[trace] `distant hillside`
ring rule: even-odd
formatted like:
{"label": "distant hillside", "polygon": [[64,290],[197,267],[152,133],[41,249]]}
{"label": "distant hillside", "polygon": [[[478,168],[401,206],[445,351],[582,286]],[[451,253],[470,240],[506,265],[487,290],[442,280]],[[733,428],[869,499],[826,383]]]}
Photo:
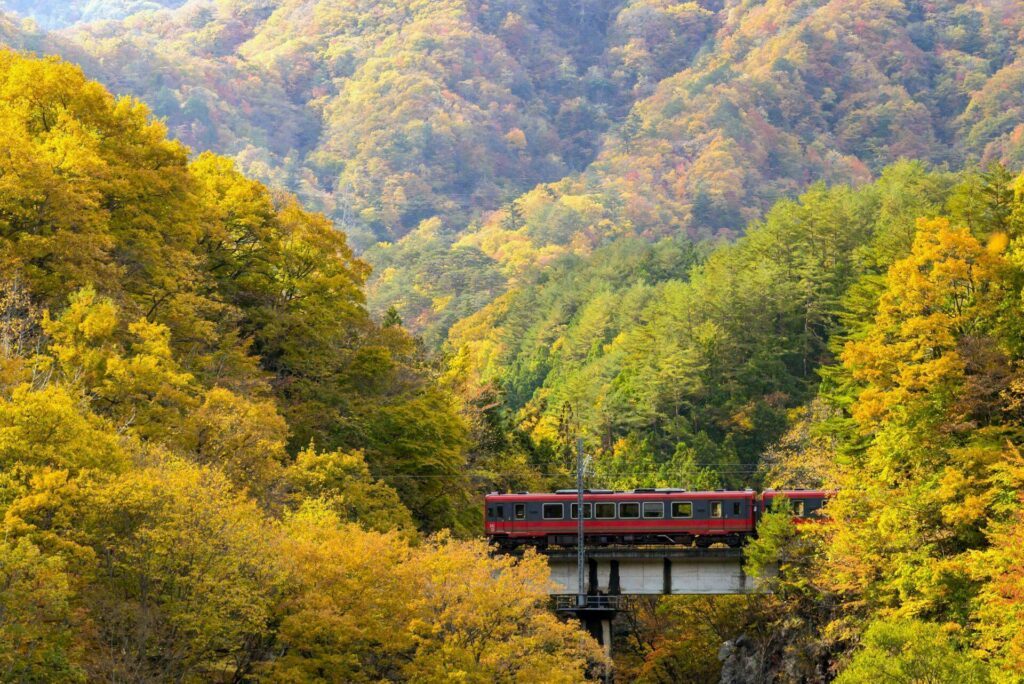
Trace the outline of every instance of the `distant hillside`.
{"label": "distant hillside", "polygon": [[427,269],[418,255],[412,269],[403,268],[408,251],[396,246],[369,252],[372,263],[384,265],[370,285],[371,298],[380,310],[393,304],[414,328],[427,331],[431,339],[443,336],[448,312],[466,310],[479,293],[453,294],[442,290],[428,273],[464,271],[466,250],[480,250],[512,282],[567,253],[585,254],[609,241],[630,235],[651,239],[683,233],[694,239],[737,235],[779,198],[795,196],[813,181],[861,184],[873,178],[883,166],[907,157],[955,167],[999,161],[1018,164],[1024,154],[1024,59],[1019,40],[1024,23],[1024,5],[999,1],[965,3],[827,2],[819,1],[728,4],[713,15],[716,29],[688,67],[663,79],[603,138],[599,157],[582,173],[529,191],[460,236],[436,237]]}
{"label": "distant hillside", "polygon": [[[60,51],[116,90],[143,97],[167,121],[172,133],[195,149],[213,149],[236,156],[248,172],[295,191],[346,227],[360,245],[398,238],[435,215],[459,230],[483,210],[492,210],[539,182],[556,180],[587,165],[597,154],[601,134],[628,110],[637,77],[623,71],[614,79],[609,47],[629,38],[612,30],[622,2],[562,3],[517,0],[486,4],[461,0],[416,3],[386,2],[192,1],[176,11],[136,15],[124,21],[77,25],[59,34],[69,45]],[[697,41],[682,41],[665,61],[688,63],[710,25],[695,27]]]}
{"label": "distant hillside", "polygon": [[[478,241],[499,243],[524,237],[535,246],[601,241],[614,231],[663,236],[683,230],[695,237],[737,232],[779,198],[796,194],[812,180],[863,182],[899,158],[914,158],[953,165],[1018,158],[1022,148],[1020,77],[1024,59],[1019,42],[1024,23],[1024,8],[1017,2],[861,2],[808,0],[743,4],[723,10],[713,43],[689,67],[661,81],[652,96],[639,102],[622,125],[604,140],[601,154],[585,173],[546,190],[548,201],[531,194],[521,201],[523,230],[496,232],[495,225],[515,223],[506,214],[492,221]],[[552,225],[549,204],[583,196],[595,204],[588,217],[578,211]],[[539,213],[543,226],[530,222]],[[600,229],[602,219],[615,228]],[[501,254],[496,246],[485,251]]]}
{"label": "distant hillside", "polygon": [[[171,133],[197,150],[212,149],[235,157],[248,174],[298,193],[305,203],[328,214],[362,250],[379,242],[412,241],[366,252],[377,272],[368,285],[371,309],[380,316],[389,306],[436,347],[452,323],[477,310],[525,273],[570,252],[584,254],[619,236],[735,236],[778,198],[798,195],[812,181],[864,183],[896,159],[910,157],[952,166],[1024,158],[1022,33],[1024,9],[1015,1],[778,0],[677,2],[670,0],[437,0],[433,2],[336,0],[193,0],[172,11],[148,12],[119,21],[75,25],[47,37],[50,50],[60,51],[117,92],[137,94],[167,120]],[[124,14],[142,3],[33,3],[34,15],[91,18]]]}

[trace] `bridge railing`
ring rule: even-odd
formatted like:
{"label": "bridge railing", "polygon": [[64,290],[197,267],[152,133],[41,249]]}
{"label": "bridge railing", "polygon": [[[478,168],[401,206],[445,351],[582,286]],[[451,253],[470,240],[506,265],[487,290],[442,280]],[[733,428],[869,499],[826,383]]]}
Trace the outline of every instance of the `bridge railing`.
{"label": "bridge railing", "polygon": [[585,605],[581,606],[578,603],[578,596],[574,594],[559,594],[552,596],[557,611],[572,611],[581,609],[588,610],[604,610],[615,611],[622,610],[627,607],[628,597],[621,595],[585,595]]}

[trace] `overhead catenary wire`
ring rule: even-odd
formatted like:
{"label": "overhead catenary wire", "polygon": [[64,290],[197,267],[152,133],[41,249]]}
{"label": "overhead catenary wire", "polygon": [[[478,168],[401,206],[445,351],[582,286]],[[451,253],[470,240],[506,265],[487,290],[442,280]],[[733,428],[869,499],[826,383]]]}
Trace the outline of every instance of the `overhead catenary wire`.
{"label": "overhead catenary wire", "polygon": [[[381,478],[432,479],[442,479],[455,477],[458,474],[446,474],[442,473],[426,474],[386,473],[373,473],[374,477]],[[760,471],[762,466],[756,466],[732,468],[719,468],[712,466],[705,466],[697,465],[698,468],[711,471],[722,474],[752,474]]]}

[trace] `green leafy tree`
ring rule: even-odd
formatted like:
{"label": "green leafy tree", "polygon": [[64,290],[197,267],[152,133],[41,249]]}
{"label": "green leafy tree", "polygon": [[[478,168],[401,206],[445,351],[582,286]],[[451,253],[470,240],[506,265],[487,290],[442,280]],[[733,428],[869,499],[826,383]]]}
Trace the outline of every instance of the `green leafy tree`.
{"label": "green leafy tree", "polygon": [[992,681],[985,664],[958,649],[938,625],[912,620],[882,621],[872,624],[865,633],[862,647],[835,681],[841,684],[851,684],[873,681],[889,681],[909,684],[926,683],[980,683]]}

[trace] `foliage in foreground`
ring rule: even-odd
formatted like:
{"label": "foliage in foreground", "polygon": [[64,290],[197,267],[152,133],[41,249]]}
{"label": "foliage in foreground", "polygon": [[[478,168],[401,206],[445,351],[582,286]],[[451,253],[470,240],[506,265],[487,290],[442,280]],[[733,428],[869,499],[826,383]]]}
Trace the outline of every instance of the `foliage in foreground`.
{"label": "foliage in foreground", "polygon": [[432,680],[451,675],[473,682],[585,678],[604,662],[596,643],[573,623],[558,622],[547,609],[549,574],[540,558],[491,558],[484,543],[420,535],[418,531],[460,526],[466,498],[466,423],[434,381],[411,338],[397,325],[377,326],[362,305],[366,269],[328,222],[240,175],[229,161],[206,153],[189,163],[184,147],[168,140],[142,104],[112,96],[68,64],[0,52],[0,131],[6,144],[0,168],[0,679],[23,681],[323,681]]}
{"label": "foliage in foreground", "polygon": [[754,561],[781,560],[780,575],[769,580],[778,595],[788,597],[781,622],[809,627],[786,634],[787,650],[823,653],[828,672],[840,672],[840,681],[1018,681],[1022,677],[1019,543],[1024,465],[1018,446],[1022,432],[1020,362],[1024,348],[1020,313],[1022,285],[1020,248],[1024,213],[1024,183],[997,169],[984,176],[970,176],[947,203],[954,220],[942,215],[917,219],[907,250],[893,262],[882,279],[866,274],[842,296],[840,326],[832,338],[839,362],[825,368],[817,406],[799,415],[796,426],[776,454],[768,472],[776,485],[811,477],[839,491],[826,509],[829,520],[792,534],[770,523],[751,550]]}

